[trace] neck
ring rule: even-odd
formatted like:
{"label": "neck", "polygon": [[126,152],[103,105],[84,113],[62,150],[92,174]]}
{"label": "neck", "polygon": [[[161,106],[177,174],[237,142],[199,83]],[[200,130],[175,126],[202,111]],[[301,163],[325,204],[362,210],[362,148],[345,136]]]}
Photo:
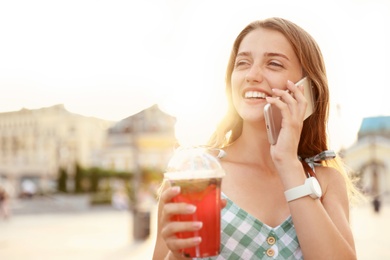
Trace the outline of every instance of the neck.
{"label": "neck", "polygon": [[227,149],[228,155],[229,153],[232,155],[231,160],[238,161],[245,163],[254,164],[259,165],[263,167],[274,168],[272,160],[270,156],[270,145],[268,141],[268,136],[264,124],[259,125],[253,125],[244,123],[241,136]]}

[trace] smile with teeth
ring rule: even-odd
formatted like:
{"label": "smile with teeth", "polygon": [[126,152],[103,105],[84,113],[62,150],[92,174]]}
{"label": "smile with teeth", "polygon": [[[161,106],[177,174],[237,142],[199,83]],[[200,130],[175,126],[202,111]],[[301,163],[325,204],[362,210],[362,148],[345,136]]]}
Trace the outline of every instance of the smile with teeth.
{"label": "smile with teeth", "polygon": [[257,91],[248,91],[244,93],[244,98],[251,99],[264,99],[268,96],[265,93]]}

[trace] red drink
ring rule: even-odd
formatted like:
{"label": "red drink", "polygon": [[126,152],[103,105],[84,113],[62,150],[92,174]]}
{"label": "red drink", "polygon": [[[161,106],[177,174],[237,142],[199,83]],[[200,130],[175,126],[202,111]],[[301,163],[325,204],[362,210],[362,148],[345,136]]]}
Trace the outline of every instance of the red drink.
{"label": "red drink", "polygon": [[180,186],[181,190],[179,194],[172,199],[172,202],[192,204],[196,206],[196,211],[192,214],[177,215],[172,217],[172,221],[199,222],[203,223],[202,229],[192,232],[180,232],[176,233],[177,237],[183,239],[197,237],[201,237],[202,241],[199,245],[191,248],[185,248],[181,251],[185,257],[206,257],[218,255],[220,251],[220,242],[221,230],[220,226],[221,208],[221,184],[222,178],[226,175],[218,159],[209,153],[209,149],[199,148],[178,148],[175,152],[168,165],[167,171],[164,175],[167,180],[169,180],[172,186]]}
{"label": "red drink", "polygon": [[180,232],[176,234],[179,238],[189,238],[199,236],[202,238],[202,242],[198,246],[190,248],[183,249],[183,255],[187,257],[206,257],[218,255],[220,251],[220,236],[221,232],[220,227],[220,216],[221,212],[220,197],[221,178],[211,178],[207,179],[198,179],[176,180],[171,180],[172,186],[180,186],[181,190],[180,194],[173,198],[173,202],[182,202],[195,205],[197,208],[195,214],[185,215],[177,215],[173,217],[173,221],[199,221],[204,223],[200,230],[193,232]]}

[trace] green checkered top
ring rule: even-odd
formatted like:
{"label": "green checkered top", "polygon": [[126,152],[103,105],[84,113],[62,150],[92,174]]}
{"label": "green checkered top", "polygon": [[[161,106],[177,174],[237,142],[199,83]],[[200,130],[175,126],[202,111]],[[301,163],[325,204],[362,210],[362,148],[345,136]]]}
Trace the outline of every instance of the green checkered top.
{"label": "green checkered top", "polygon": [[302,252],[300,248],[296,233],[291,216],[290,216],[281,224],[275,228],[271,228],[240,208],[223,194],[221,195],[227,199],[227,205],[222,211],[221,230],[222,228],[221,239],[221,250],[220,255],[214,257],[201,259],[220,260],[224,259],[235,260],[242,259],[246,260],[263,259],[303,259]]}

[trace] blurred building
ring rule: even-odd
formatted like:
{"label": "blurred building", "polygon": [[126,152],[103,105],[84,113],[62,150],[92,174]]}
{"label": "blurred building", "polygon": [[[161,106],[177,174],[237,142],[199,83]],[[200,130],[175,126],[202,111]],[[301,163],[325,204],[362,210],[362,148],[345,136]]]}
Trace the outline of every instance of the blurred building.
{"label": "blurred building", "polygon": [[128,117],[118,122],[108,130],[105,146],[100,155],[96,157],[95,166],[107,169],[133,172],[139,169],[153,169],[164,170],[170,157],[171,157],[177,141],[175,137],[175,128],[176,118],[169,115],[160,110],[157,105],[154,105],[134,115]]}
{"label": "blurred building", "polygon": [[[71,177],[77,164],[84,168],[95,167],[119,171],[135,172],[144,169],[156,169],[160,171],[164,170],[176,144],[175,131],[174,131],[176,119],[160,110],[156,104],[138,113],[116,123],[105,120],[75,114],[66,110],[63,105],[55,105],[55,106],[32,110],[26,109],[10,112],[0,113],[0,182],[6,181],[11,184],[18,195],[24,192],[45,192],[55,190],[60,167],[65,170]],[[72,190],[72,180],[70,179],[67,187]]]}
{"label": "blurred building", "polygon": [[32,110],[28,109],[23,109],[19,111],[0,113],[0,178],[8,180],[15,189],[16,193],[19,195],[23,187],[40,191],[52,190],[60,167],[64,168],[71,173],[77,163],[85,167],[91,166],[93,161],[92,155],[102,149],[104,143],[107,130],[113,123],[105,120],[80,115],[72,113],[66,110],[63,105],[55,105],[55,106]]}
{"label": "blurred building", "polygon": [[349,148],[343,152],[345,161],[347,165],[355,174],[359,175],[361,188],[369,195],[374,198],[378,197],[385,198],[390,194],[390,116],[382,116],[378,117],[374,117],[364,118],[359,129],[357,142]]}

